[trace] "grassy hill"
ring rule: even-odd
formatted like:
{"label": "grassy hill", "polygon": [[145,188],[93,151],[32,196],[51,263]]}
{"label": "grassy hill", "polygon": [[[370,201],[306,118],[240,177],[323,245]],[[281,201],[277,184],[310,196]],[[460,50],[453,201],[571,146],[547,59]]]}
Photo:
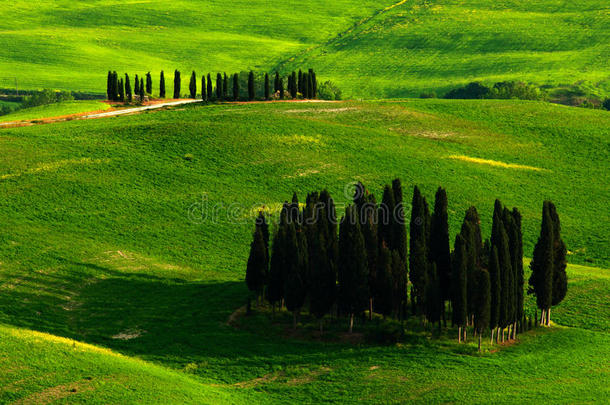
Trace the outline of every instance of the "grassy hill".
{"label": "grassy hill", "polygon": [[[291,103],[192,106],[131,116],[2,130],[0,140],[0,224],[0,369],[12,371],[0,375],[0,400],[35,399],[51,390],[77,401],[221,402],[355,400],[378,402],[390,398],[400,401],[542,401],[565,402],[594,401],[607,396],[610,306],[607,194],[610,115],[602,111],[569,108],[540,102],[408,100],[396,101],[295,104]],[[572,264],[569,268],[570,293],[552,316],[562,326],[525,335],[521,344],[478,356],[473,345],[458,345],[446,335],[439,339],[415,332],[401,346],[385,347],[284,339],[281,328],[271,324],[264,333],[231,327],[226,321],[245,301],[244,271],[253,219],[261,205],[274,213],[289,195],[327,187],[339,203],[346,203],[345,187],[360,179],[376,194],[395,176],[401,176],[406,191],[417,182],[430,199],[439,184],[447,187],[452,239],[470,203],[479,207],[484,233],[489,236],[494,198],[523,212],[525,253],[530,256],[539,228],[542,199],[551,198],[557,205]],[[52,337],[59,336],[96,346],[85,346]],[[534,313],[530,296],[527,311]]]}
{"label": "grassy hill", "polygon": [[97,101],[64,101],[66,102],[54,103],[28,108],[18,110],[6,115],[0,116],[0,122],[7,122],[27,120],[33,120],[45,118],[59,117],[61,116],[86,112],[106,110],[110,108],[108,104]]}
{"label": "grassy hill", "polygon": [[475,0],[462,1],[438,0],[338,0],[334,1],[308,0],[297,3],[273,0],[231,1],[119,1],[115,0],[73,1],[40,0],[35,3],[20,0],[5,5],[0,12],[0,58],[0,87],[12,87],[16,75],[21,88],[51,88],[105,92],[105,72],[110,69],[133,74],[152,71],[156,80],[161,69],[170,74],[176,67],[187,74],[194,68],[199,74],[210,71],[269,70],[315,67],[321,80],[335,81],[348,97],[371,98],[418,96],[422,92],[436,91],[439,95],[450,89],[475,79],[491,83],[504,80],[522,80],[561,89],[563,93],[573,91],[600,96],[610,95],[610,76],[607,70],[607,55],[610,51],[609,8],[604,0],[572,2],[541,0],[536,2]]}

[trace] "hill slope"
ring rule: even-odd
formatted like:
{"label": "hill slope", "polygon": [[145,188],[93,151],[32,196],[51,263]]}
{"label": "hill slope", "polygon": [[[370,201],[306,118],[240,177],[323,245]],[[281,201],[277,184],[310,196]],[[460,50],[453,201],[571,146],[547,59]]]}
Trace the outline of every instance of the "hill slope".
{"label": "hill slope", "polygon": [[[539,226],[542,199],[551,198],[557,203],[571,260],[609,267],[607,198],[610,117],[603,112],[531,102],[414,100],[397,102],[355,102],[312,104],[288,103],[194,106],[138,115],[1,130],[0,203],[0,324],[0,366],[18,369],[16,375],[0,375],[0,386],[12,385],[3,398],[25,398],[93,376],[95,389],[72,400],[91,399],[96,391],[109,400],[153,397],[159,388],[162,401],[197,401],[199,393],[222,402],[273,401],[366,400],[373,403],[389,398],[426,401],[550,400],[558,402],[593,401],[607,395],[608,331],[608,270],[581,266],[569,266],[570,294],[552,315],[563,327],[522,337],[526,343],[478,357],[473,344],[460,346],[444,337],[437,342],[418,335],[399,347],[356,346],[285,339],[276,325],[259,332],[235,329],[226,323],[233,312],[243,304],[246,292],[243,277],[252,222],[262,204],[274,213],[294,189],[303,197],[305,192],[327,186],[339,204],[346,203],[345,186],[362,179],[375,194],[395,176],[401,176],[405,191],[417,182],[430,199],[439,183],[448,188],[452,238],[468,205],[478,206],[486,236],[489,232],[494,197],[522,209],[524,220],[525,252],[530,256]],[[53,338],[15,328],[25,328],[81,341],[160,365],[164,368],[69,350],[71,343],[53,347]],[[146,376],[136,380],[108,377],[141,368]],[[46,371],[40,379],[27,379],[38,369]],[[179,394],[167,385],[186,386]],[[534,314],[530,295],[526,310]]]}

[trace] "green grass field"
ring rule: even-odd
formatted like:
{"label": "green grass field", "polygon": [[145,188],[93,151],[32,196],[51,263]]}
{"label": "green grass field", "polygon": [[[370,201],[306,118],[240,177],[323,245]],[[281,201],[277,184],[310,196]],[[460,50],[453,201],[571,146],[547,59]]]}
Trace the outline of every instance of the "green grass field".
{"label": "green grass field", "polygon": [[607,55],[610,51],[609,6],[604,0],[565,2],[542,0],[536,2],[475,0],[457,2],[446,0],[338,0],[332,1],[308,0],[297,3],[273,1],[170,1],[166,0],[136,1],[101,0],[91,1],[60,1],[42,0],[35,2],[16,1],[5,5],[0,12],[0,58],[0,85],[12,87],[16,76],[21,88],[37,89],[48,87],[60,89],[103,92],[108,68],[132,74],[153,71],[156,89],[160,69],[170,74],[178,67],[187,76],[194,68],[198,73],[222,71],[232,72],[249,69],[265,71],[315,67],[321,80],[331,80],[337,83],[347,97],[368,98],[419,96],[421,92],[436,91],[440,96],[449,89],[474,80],[486,81],[521,80],[555,88],[576,85],[586,94],[602,97],[610,95],[610,75],[607,68]]}
{"label": "green grass field", "polygon": [[[594,402],[608,396],[610,345],[608,194],[610,115],[603,111],[571,108],[539,102],[496,101],[395,100],[391,101],[306,104],[195,105],[131,116],[8,129],[0,132],[0,224],[0,402],[56,400],[80,402],[232,403],[261,402],[408,402]],[[255,331],[249,323],[237,329],[227,323],[230,315],[245,303],[246,289],[243,280],[253,219],[263,204],[273,213],[296,190],[303,199],[306,192],[327,187],[339,203],[345,203],[344,186],[359,179],[379,196],[383,184],[399,175],[410,200],[411,185],[418,184],[430,200],[438,184],[447,187],[452,240],[470,203],[478,206],[485,235],[489,235],[494,198],[523,212],[525,254],[530,257],[539,228],[542,200],[549,197],[557,204],[569,253],[569,296],[552,312],[556,327],[523,334],[519,344],[499,349],[486,345],[483,355],[477,355],[475,344],[457,345],[452,330],[438,339],[413,329],[402,344],[390,347],[286,338],[282,325]],[[206,219],[197,214],[200,204],[208,207]],[[533,315],[532,298],[528,297],[527,310]]]}
{"label": "green grass field", "polygon": [[0,122],[9,122],[16,121],[33,120],[56,117],[78,113],[105,110],[111,108],[108,104],[97,101],[64,101],[66,102],[55,103],[28,108],[21,109],[0,117]]}

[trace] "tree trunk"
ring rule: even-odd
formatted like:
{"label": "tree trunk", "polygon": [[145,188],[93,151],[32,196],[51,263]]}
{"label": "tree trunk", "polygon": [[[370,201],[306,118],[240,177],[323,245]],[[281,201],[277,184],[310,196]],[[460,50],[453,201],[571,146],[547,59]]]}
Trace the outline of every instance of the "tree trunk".
{"label": "tree trunk", "polygon": [[462,328],[460,325],[458,328],[458,343],[461,343],[462,332]]}
{"label": "tree trunk", "polygon": [[350,313],[349,327],[348,332],[350,334],[352,333],[353,329],[354,314],[352,313]]}
{"label": "tree trunk", "polygon": [[544,325],[545,315],[545,311],[543,308],[541,311],[540,321],[539,323],[541,326]]}
{"label": "tree trunk", "polygon": [[516,340],[517,326],[517,322],[514,322],[513,327],[513,340]]}
{"label": "tree trunk", "polygon": [[547,310],[547,326],[550,326],[551,307],[550,309],[550,306]]}
{"label": "tree trunk", "polygon": [[493,344],[494,333],[494,329],[496,328],[492,328],[491,331],[491,337],[490,344]]}
{"label": "tree trunk", "polygon": [[369,320],[372,321],[373,307],[373,299],[371,296],[369,299]]}
{"label": "tree trunk", "polygon": [[463,327],[463,340],[465,344],[467,340],[467,328],[465,327]]}
{"label": "tree trunk", "polygon": [[478,351],[481,352],[481,343],[482,333],[479,333],[478,346]]}

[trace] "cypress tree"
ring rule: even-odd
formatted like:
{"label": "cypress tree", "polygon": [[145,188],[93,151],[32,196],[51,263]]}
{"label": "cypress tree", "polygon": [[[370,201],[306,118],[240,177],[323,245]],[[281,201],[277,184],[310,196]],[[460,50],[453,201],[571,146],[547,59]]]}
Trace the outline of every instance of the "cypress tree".
{"label": "cypress tree", "polygon": [[136,73],[135,77],[134,92],[135,95],[139,96],[140,92],[140,81],[138,76]]}
{"label": "cypress tree", "polygon": [[374,299],[376,311],[384,315],[384,317],[392,314],[393,302],[391,291],[392,293],[394,286],[392,275],[392,252],[384,245],[380,247],[378,258],[378,265],[376,270],[375,285],[375,292]]}
{"label": "cypress tree", "polygon": [[493,246],[489,261],[490,289],[490,319],[489,326],[491,330],[491,340],[493,343],[493,334],[495,329],[499,327],[500,309],[501,282],[500,279],[500,267],[497,247]]}
{"label": "cypress tree", "polygon": [[524,310],[524,283],[523,252],[522,229],[522,218],[518,208],[513,208],[512,214],[513,220],[513,224],[515,228],[516,238],[516,248],[514,254],[514,259],[515,289],[516,313],[517,320],[525,317]]}
{"label": "cypress tree", "polygon": [[367,302],[369,297],[368,284],[368,274],[366,252],[364,241],[360,227],[357,212],[354,206],[348,206],[344,216],[341,221],[339,239],[339,264],[338,268],[339,294],[339,302],[342,308],[348,313],[350,318],[348,332],[352,333],[354,315],[364,310],[367,306]]}
{"label": "cypress tree", "polygon": [[508,319],[510,327],[509,330],[509,338],[514,337],[518,319],[519,321],[517,306],[517,278],[516,271],[518,250],[519,252],[518,240],[519,236],[513,218],[511,211],[504,207],[503,214],[503,223],[507,233],[508,239],[510,264],[509,268],[508,297]]}
{"label": "cypress tree", "polygon": [[298,92],[297,85],[297,75],[295,71],[293,71],[291,75],[292,80],[292,86],[291,95],[292,99],[296,99],[297,97],[297,90]]}
{"label": "cypress tree", "polygon": [[209,72],[207,75],[207,93],[208,99],[210,102],[213,98],[214,97],[213,86],[211,75]]}
{"label": "cypress tree", "polygon": [[269,260],[269,243],[270,235],[269,228],[266,217],[263,211],[259,211],[259,214],[256,220],[256,226],[261,232],[265,246],[265,250],[267,259]]}
{"label": "cypress tree", "polygon": [[[312,238],[313,246],[308,245],[312,253],[310,255],[311,264],[310,269],[311,274],[310,287],[310,312],[320,321],[320,331],[322,334],[323,328],[322,318],[331,310],[336,298],[336,273],[331,264],[327,251],[327,244],[324,232],[317,230],[314,237]],[[323,218],[319,218],[318,224],[324,224]]]}
{"label": "cypress tree", "polygon": [[233,76],[233,99],[234,101],[238,101],[239,97],[239,77],[237,73],[236,72]]}
{"label": "cypress tree", "polygon": [[[500,307],[499,326],[503,329],[507,327],[511,322],[511,303],[510,301],[512,293],[511,278],[510,274],[512,272],[510,259],[509,242],[507,233],[503,226],[500,228],[500,238],[498,248],[498,256],[500,268],[500,280],[501,284],[500,299]],[[502,340],[504,340],[504,334],[502,334]]]}
{"label": "cypress tree", "polygon": [[392,249],[398,252],[403,263],[406,263],[407,255],[407,243],[406,228],[404,214],[403,192],[400,179],[397,178],[392,181],[392,191],[394,199],[394,210],[391,216],[392,220]]}
{"label": "cypress tree", "polygon": [[275,304],[280,303],[284,297],[284,282],[287,257],[285,245],[286,245],[286,227],[280,226],[273,239],[272,252],[270,262],[270,268],[267,292],[267,300],[271,303],[273,308],[275,309]]}
{"label": "cypress tree", "polygon": [[165,82],[164,73],[165,72],[161,71],[160,76],[160,84],[159,95],[161,99],[165,98],[166,94],[166,89]]}
{"label": "cypress tree", "polygon": [[112,101],[112,91],[111,87],[112,75],[111,71],[109,69],[107,76],[107,99],[110,101]]}
{"label": "cypress tree", "polygon": [[286,308],[293,313],[293,329],[296,329],[297,319],[300,311],[305,301],[306,293],[305,277],[308,270],[308,255],[307,242],[304,233],[296,231],[295,223],[287,223],[287,229],[286,252],[287,253],[284,286],[284,292]]}
{"label": "cypress tree", "polygon": [[205,75],[202,75],[201,82],[201,89],[202,99],[203,101],[207,101],[208,99],[208,97],[206,89],[206,82]]}
{"label": "cypress tree", "polygon": [[477,267],[482,267],[484,261],[488,260],[489,253],[484,253],[483,248],[482,235],[480,225],[480,218],[478,213],[476,207],[470,206],[466,212],[465,221],[468,221],[472,225],[473,235],[474,239],[473,240],[475,252],[477,260]]}
{"label": "cypress tree", "polygon": [[255,90],[254,75],[253,71],[250,71],[248,77],[248,97],[249,101],[253,101],[255,98]]}
{"label": "cypress tree", "polygon": [[299,69],[298,75],[297,88],[297,93],[301,93],[302,94],[304,89],[303,88],[303,74],[301,70]]}
{"label": "cypress tree", "polygon": [[223,81],[221,73],[217,73],[216,82],[216,96],[217,100],[222,101],[223,93],[223,89],[222,91],[223,85]]}
{"label": "cypress tree", "polygon": [[264,84],[264,96],[265,100],[269,100],[270,96],[270,88],[269,77],[268,73],[265,73]]}
{"label": "cypress tree", "polygon": [[196,88],[196,84],[197,80],[196,79],[196,75],[195,71],[192,71],[189,86],[190,97],[194,99],[195,97],[196,99],[196,93],[197,89]]}
{"label": "cypress tree", "polygon": [[130,104],[132,101],[132,90],[129,77],[128,74],[125,74],[125,91],[127,100]]}
{"label": "cypress tree", "polygon": [[472,224],[468,221],[465,220],[462,225],[460,233],[464,240],[465,244],[467,267],[467,293],[468,299],[467,299],[469,319],[471,319],[474,314],[474,298],[476,286],[476,275],[475,273],[477,268],[476,261],[476,253],[474,240],[475,236],[474,230]]}
{"label": "cypress tree", "polygon": [[226,72],[224,72],[223,77],[223,100],[228,100],[228,78]]}
{"label": "cypress tree", "polygon": [[452,323],[458,326],[458,342],[460,342],[462,337],[462,328],[466,326],[468,316],[467,295],[467,269],[466,242],[462,236],[458,234],[455,241],[455,246],[453,256],[453,270],[452,275],[453,279],[452,286]]}
{"label": "cypress tree", "polygon": [[[553,266],[553,276],[552,295],[551,306],[555,306],[562,302],[566,295],[568,286],[567,284],[568,280],[566,272],[567,263],[566,258],[567,250],[566,246],[561,237],[561,228],[559,216],[558,216],[555,205],[549,201],[549,211],[551,219],[553,223],[553,257],[554,261]],[[550,312],[548,315],[550,321]]]}
{"label": "cypress tree", "polygon": [[395,207],[394,193],[389,185],[385,185],[381,204],[378,208],[378,239],[380,246],[385,244],[391,251],[394,247],[393,234],[393,218]]}
{"label": "cypress tree", "polygon": [[280,78],[280,100],[283,100],[284,98],[284,87],[283,78]]}
{"label": "cypress tree", "polygon": [[146,93],[152,95],[152,78],[150,73],[149,71],[146,75]]}
{"label": "cypress tree", "polygon": [[[447,195],[445,190],[439,187],[436,193],[434,210],[432,217],[430,235],[430,261],[436,263],[441,289],[441,296],[443,301],[451,299],[451,264],[449,240],[448,207]],[[442,306],[444,318],[444,301]]]}
{"label": "cypress tree", "polygon": [[140,78],[140,83],[139,87],[140,93],[139,92],[140,101],[142,104],[145,100],[145,90],[143,78]]}
{"label": "cypress tree", "polygon": [[426,317],[430,323],[439,322],[439,333],[441,328],[440,318],[441,316],[441,309],[440,304],[441,300],[439,279],[435,264],[433,263],[427,266],[428,270],[428,275],[425,289],[426,293],[425,303]]}
{"label": "cypress tree", "polygon": [[311,72],[313,88],[312,98],[316,99],[317,97],[317,90],[318,86],[317,79],[315,72],[312,68],[311,71]]}
{"label": "cypress tree", "polygon": [[490,319],[490,310],[491,290],[490,277],[488,272],[483,269],[478,269],[476,272],[476,285],[477,283],[475,302],[474,326],[479,338],[478,347],[479,353],[481,350],[481,340],[484,330],[488,327]]}
{"label": "cypress tree", "polygon": [[337,217],[334,202],[328,191],[325,189],[320,193],[319,200],[321,208],[320,216],[324,218],[324,220],[326,231],[323,231],[324,226],[320,226],[321,232],[324,232],[326,244],[326,249],[330,264],[336,275],[338,269],[339,255],[338,248]]}
{"label": "cypress tree", "polygon": [[373,302],[378,294],[377,285],[377,264],[379,244],[377,232],[377,211],[378,209],[374,194],[369,194],[363,184],[359,182],[356,187],[354,198],[354,202],[360,222],[362,232],[365,242],[367,257],[367,264],[369,275],[368,283],[369,285],[369,319],[372,319],[373,307]]}
{"label": "cypress tree", "polygon": [[424,303],[427,279],[427,231],[426,226],[428,223],[425,201],[418,187],[415,185],[412,202],[412,210],[410,224],[410,244],[409,267],[409,277],[413,286],[413,299],[416,305],[414,309],[420,314]]}
{"label": "cypress tree", "polygon": [[246,275],[246,283],[249,290],[255,293],[257,298],[261,296],[263,291],[265,281],[267,277],[268,261],[268,256],[266,252],[266,248],[261,230],[261,228],[256,227],[251,245],[249,257],[247,264]]}
{"label": "cypress tree", "polygon": [[313,76],[313,72],[310,68],[308,75],[307,73],[307,90],[309,100],[314,98],[314,89]]}
{"label": "cypress tree", "polygon": [[121,78],[118,83],[118,90],[119,100],[121,101],[125,101],[125,96],[124,83],[122,78]]}
{"label": "cypress tree", "polygon": [[276,71],[275,75],[274,84],[274,93],[275,93],[279,92],[280,82],[280,76],[278,72]]}
{"label": "cypress tree", "polygon": [[405,263],[397,250],[393,250],[392,253],[392,269],[391,273],[392,279],[392,309],[394,314],[402,319],[401,310],[403,308],[403,304],[406,300],[407,296],[407,276]]}
{"label": "cypress tree", "polygon": [[180,72],[177,70],[175,70],[174,77],[174,87],[173,98],[176,99],[180,98],[181,87],[181,83]]}

